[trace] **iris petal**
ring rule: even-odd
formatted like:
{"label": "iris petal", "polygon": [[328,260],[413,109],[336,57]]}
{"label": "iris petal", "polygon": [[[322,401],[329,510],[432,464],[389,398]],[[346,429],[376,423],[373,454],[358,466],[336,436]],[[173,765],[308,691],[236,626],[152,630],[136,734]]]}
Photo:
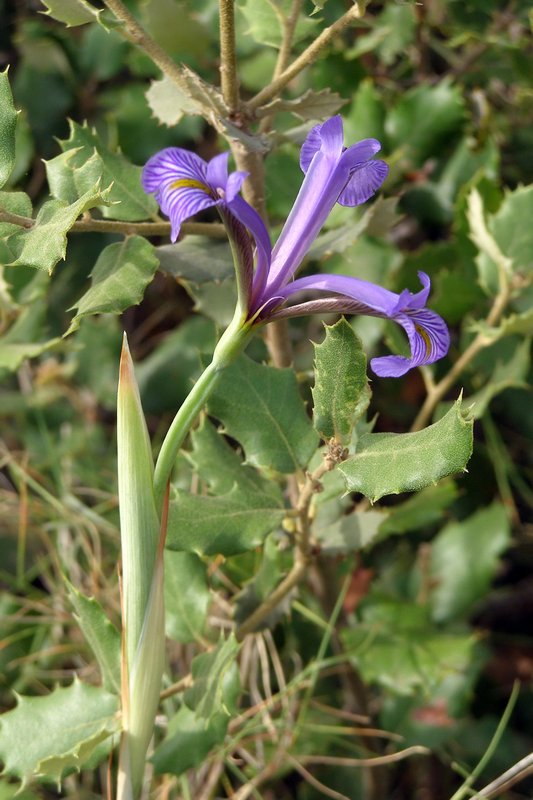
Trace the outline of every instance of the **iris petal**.
{"label": "iris petal", "polygon": [[150,158],[143,170],[141,181],[144,189],[147,193],[159,193],[164,185],[180,179],[190,179],[205,183],[207,178],[206,173],[206,163],[194,153],[178,148],[166,148]]}
{"label": "iris petal", "polygon": [[338,203],[343,206],[356,206],[362,204],[371,197],[380,187],[387,176],[389,169],[385,162],[378,160],[368,161],[355,169],[352,174],[348,183],[338,198]]}

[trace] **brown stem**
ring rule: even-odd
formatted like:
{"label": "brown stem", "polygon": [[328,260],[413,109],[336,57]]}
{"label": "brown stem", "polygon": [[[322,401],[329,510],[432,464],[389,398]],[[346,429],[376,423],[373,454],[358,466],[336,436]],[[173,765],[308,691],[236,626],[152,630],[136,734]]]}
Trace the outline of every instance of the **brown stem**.
{"label": "brown stem", "polygon": [[[127,222],[108,220],[99,220],[87,217],[75,222],[68,232],[87,232],[116,233],[125,235],[166,236],[170,234],[171,227],[169,222]],[[218,223],[192,223],[182,223],[180,231],[182,235],[203,235],[223,239],[227,236],[224,226]],[[33,218],[21,216],[4,210],[0,210],[0,222],[9,223],[28,229],[32,228],[36,222]]]}
{"label": "brown stem", "polygon": [[283,17],[283,33],[282,40],[273,76],[275,80],[282,74],[289,64],[294,35],[296,27],[303,3],[303,0],[293,0],[291,10],[289,15]]}
{"label": "brown stem", "polygon": [[296,508],[298,524],[295,539],[296,547],[295,560],[292,568],[288,574],[276,588],[244,622],[237,630],[237,637],[240,641],[249,633],[253,632],[270,614],[306,575],[311,558],[311,550],[310,541],[312,518],[310,511],[314,495],[321,490],[321,478],[347,456],[344,449],[332,440],[322,462],[313,473],[308,473],[299,495]]}
{"label": "brown stem", "polygon": [[340,33],[352,22],[362,16],[361,7],[357,1],[347,12],[328,28],[324,29],[317,39],[275,79],[248,102],[248,107],[253,110],[274,98],[297,75],[316,60],[321,51]]}
{"label": "brown stem", "polygon": [[[463,371],[479,352],[492,343],[492,340],[480,331],[450,370],[429,392],[424,403],[411,428],[411,432],[418,431],[425,427],[431,418],[436,407],[456,381]],[[512,289],[505,283],[496,297],[486,320],[487,326],[493,326],[497,324],[510,299]]]}
{"label": "brown stem", "polygon": [[230,118],[234,118],[240,107],[239,85],[237,74],[237,61],[236,63],[234,0],[219,0],[220,30],[220,64],[221,86],[222,93]]}

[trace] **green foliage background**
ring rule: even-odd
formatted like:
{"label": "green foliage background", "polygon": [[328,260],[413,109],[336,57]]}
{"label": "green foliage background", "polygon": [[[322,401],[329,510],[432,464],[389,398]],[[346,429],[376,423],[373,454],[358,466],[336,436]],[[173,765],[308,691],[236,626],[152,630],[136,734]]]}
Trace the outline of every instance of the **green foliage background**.
{"label": "green foliage background", "polygon": [[[450,369],[480,330],[491,339],[462,372],[435,412],[439,431],[459,436],[462,421],[452,407],[462,389],[476,427],[469,472],[446,478],[414,494],[399,494],[395,481],[409,472],[409,489],[418,489],[416,459],[404,456],[393,469],[383,437],[407,434],[427,392],[418,371],[398,381],[374,379],[367,421],[365,383],[355,427],[320,410],[322,384],[313,386],[313,347],[325,337],[319,319],[300,319],[290,325],[298,380],[265,366],[267,348],[257,339],[228,375],[179,459],[169,532],[166,585],[169,683],[192,671],[194,686],[162,704],[168,726],[158,730],[153,761],[161,790],[186,799],[220,766],[216,794],[224,797],[274,763],[257,796],[311,800],[325,795],[304,773],[352,800],[449,798],[486,751],[516,680],[523,682],[519,700],[480,782],[483,786],[532,750],[533,721],[531,612],[533,607],[531,366],[533,233],[532,5],[528,1],[370,2],[364,17],[291,84],[268,137],[265,133],[268,213],[275,230],[287,216],[301,181],[298,159],[303,124],[336,111],[341,96],[347,144],[367,136],[379,138],[392,172],[378,201],[362,211],[337,207],[310,255],[309,268],[364,277],[396,290],[416,287],[419,268],[431,273],[431,303],[453,330],[450,356],[434,368],[437,380]],[[98,25],[82,4],[51,1],[48,17],[35,4],[0,1],[0,67],[7,67],[15,104],[11,110],[6,74],[0,84],[5,142],[17,131],[14,163],[0,151],[0,209],[38,222],[30,230],[0,217],[0,453],[1,699],[4,710],[14,708],[14,692],[33,697],[20,705],[30,722],[58,682],[65,688],[74,673],[98,689],[101,718],[91,719],[92,752],[58,760],[39,748],[6,765],[0,797],[14,795],[13,776],[28,777],[38,764],[51,779],[80,766],[57,790],[49,781],[33,783],[21,797],[101,796],[105,786],[105,752],[113,726],[117,630],[105,627],[98,667],[74,617],[99,620],[100,606],[118,627],[115,400],[122,329],[128,333],[149,427],[156,446],[231,314],[235,288],[225,242],[190,235],[175,252],[165,238],[76,229],[73,222],[88,210],[95,220],[157,221],[156,205],[139,187],[140,166],[162,146],[186,146],[208,159],[224,146],[214,129],[170,89],[152,63],[119,36],[103,12]],[[314,566],[295,596],[274,611],[261,644],[246,640],[237,672],[235,639],[217,640],[228,626],[227,603],[234,600],[237,622],[245,619],[289,571],[288,534],[280,476],[308,466],[319,443],[308,412],[314,402],[316,427],[325,437],[336,431],[378,461],[369,478],[351,458],[343,467],[350,495],[337,470],[325,476],[316,502]],[[213,1],[151,0],[128,4],[161,46],[207,81],[218,84],[218,11]],[[242,94],[248,98],[269,83],[281,37],[279,17],[271,0],[239,0],[237,18],[238,55]],[[497,271],[468,200],[476,189],[489,233],[521,282],[498,326],[483,327],[497,288]],[[348,327],[361,337],[366,354],[402,350],[401,334],[382,320],[355,317]],[[309,2],[296,29],[295,53],[346,10],[342,0],[327,0],[315,11]],[[432,750],[382,767],[328,766],[326,757],[371,758],[412,746]],[[497,796],[513,800],[532,796],[531,778]],[[278,692],[267,713],[246,717],[246,710]],[[271,416],[280,420],[280,440],[261,438]],[[316,350],[317,366],[329,380],[327,344]],[[85,694],[93,705],[93,688],[74,684],[68,703]],[[0,755],[13,737],[9,721],[0,727]],[[260,386],[265,407],[258,407],[249,387]],[[96,597],[99,607],[84,605],[83,595]],[[381,502],[372,509],[357,491]]]}

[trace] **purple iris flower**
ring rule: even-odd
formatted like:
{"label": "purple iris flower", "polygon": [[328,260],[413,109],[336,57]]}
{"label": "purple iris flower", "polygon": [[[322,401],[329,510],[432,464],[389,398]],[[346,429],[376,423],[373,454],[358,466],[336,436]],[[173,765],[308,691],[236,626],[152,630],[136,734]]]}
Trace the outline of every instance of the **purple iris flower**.
{"label": "purple iris flower", "polygon": [[[312,129],[302,146],[300,162],[305,177],[291,212],[273,249],[267,230],[259,215],[237,194],[247,174],[238,171],[228,176],[227,166],[228,154],[217,156],[208,164],[194,154],[178,148],[167,148],[150,159],[143,171],[143,185],[146,191],[154,193],[163,212],[171,218],[172,241],[176,240],[182,222],[202,209],[217,206],[238,249],[250,247],[246,229],[252,234],[256,248],[255,270],[252,274],[251,257],[239,259],[248,273],[241,283],[245,290],[247,318],[257,324],[280,318],[320,312],[341,312],[370,315],[394,320],[406,330],[412,357],[390,356],[372,359],[371,365],[375,373],[383,377],[399,377],[415,366],[432,363],[447,354],[450,337],[444,321],[434,312],[425,308],[430,288],[430,278],[424,273],[418,273],[423,287],[416,295],[406,290],[397,294],[365,280],[340,275],[320,274],[293,280],[294,275],[336,203],[347,206],[361,205],[375,193],[387,176],[388,168],[385,162],[372,158],[382,147],[376,139],[365,139],[348,148],[344,148],[342,119],[336,116]],[[287,301],[299,292],[326,292],[328,297],[287,305]]]}

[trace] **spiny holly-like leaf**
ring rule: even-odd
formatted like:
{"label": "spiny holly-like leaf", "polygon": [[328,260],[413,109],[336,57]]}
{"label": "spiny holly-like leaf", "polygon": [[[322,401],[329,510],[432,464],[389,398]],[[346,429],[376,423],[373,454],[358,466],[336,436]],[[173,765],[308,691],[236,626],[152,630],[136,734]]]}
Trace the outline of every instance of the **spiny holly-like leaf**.
{"label": "spiny holly-like leaf", "polygon": [[165,594],[165,622],[166,632],[169,637],[181,643],[188,643],[202,637],[206,622],[207,611],[211,602],[211,597],[207,583],[206,566],[194,553],[174,552],[167,550],[165,554],[165,576],[164,580]]}
{"label": "spiny holly-like leaf", "polygon": [[216,713],[222,711],[229,715],[234,709],[235,695],[234,686],[228,693],[226,680],[230,670],[235,664],[240,646],[232,632],[227,639],[221,637],[216,647],[208,653],[203,653],[193,659],[191,671],[193,679],[193,686],[186,691],[184,697],[185,702],[189,708],[195,711],[198,717],[208,720]]}
{"label": "spiny holly-like leaf", "polygon": [[0,757],[5,764],[4,773],[19,778],[25,784],[33,777],[42,777],[58,783],[65,769],[79,769],[101,742],[119,730],[119,722],[116,714],[118,706],[118,698],[101,688],[83,684],[76,678],[70,686],[56,689],[48,695],[36,697],[17,696],[18,706],[0,717]]}
{"label": "spiny holly-like leaf", "polygon": [[335,114],[347,101],[338,94],[327,88],[317,92],[310,89],[298,98],[291,100],[276,99],[262,109],[266,112],[272,113],[283,112],[290,112],[304,121],[311,120],[321,120],[326,119]]}
{"label": "spiny holly-like leaf", "polygon": [[431,573],[433,589],[430,595],[430,603],[434,619],[440,622],[468,613],[474,604],[485,596],[497,570],[501,553],[508,547],[510,540],[510,528],[508,514],[501,504],[493,504],[461,522],[451,524],[444,528],[432,543],[431,550]]}
{"label": "spiny holly-like leaf", "polygon": [[187,770],[202,764],[212,749],[223,742],[230,717],[222,711],[215,715],[207,722],[184,704],[173,718],[169,720],[167,735],[155,751],[151,759],[154,765],[155,774],[170,774],[178,776]]}
{"label": "spiny holly-like leaf", "polygon": [[154,116],[162,123],[170,127],[176,125],[184,116],[192,114],[202,114],[202,108],[189,96],[185,94],[169,76],[165,75],[161,80],[153,80],[146,94],[147,102]]}
{"label": "spiny holly-like leaf", "polygon": [[427,692],[434,691],[446,679],[455,675],[459,676],[470,666],[477,637],[470,635],[450,633],[437,630],[430,624],[425,607],[398,601],[373,604],[355,629],[343,631],[342,638],[347,654],[357,667],[366,683],[378,683],[396,694],[407,695],[421,689]]}
{"label": "spiny holly-like leaf", "polygon": [[299,394],[296,379],[292,371],[273,368],[258,364],[247,357],[243,356],[225,370],[208,405],[209,413],[222,421],[228,434],[241,443],[244,449],[247,462],[256,466],[284,473],[292,473],[306,465],[316,449],[318,438],[312,427]]}
{"label": "spiny holly-like leaf", "polygon": [[180,280],[192,283],[198,286],[208,282],[219,282],[233,275],[234,269],[230,246],[226,240],[219,241],[205,236],[190,235],[177,244],[160,246],[155,249],[155,253],[159,261],[161,270],[169,273]]}
{"label": "spiny holly-like leaf", "polygon": [[227,556],[254,549],[262,543],[266,535],[280,524],[286,513],[281,504],[281,497],[277,504],[271,494],[265,494],[256,490],[248,491],[235,486],[230,493],[216,497],[180,493],[178,499],[170,503],[167,540],[168,549],[194,552],[203,555],[221,554]]}
{"label": "spiny holly-like leaf", "polygon": [[354,512],[341,518],[335,522],[323,528],[316,531],[316,537],[321,550],[328,555],[334,555],[360,551],[368,547],[379,537],[380,527],[387,518],[388,513],[370,510],[365,512]]}
{"label": "spiny holly-like leaf", "polygon": [[11,262],[11,266],[22,265],[48,271],[50,274],[58,261],[66,257],[67,234],[79,215],[86,210],[107,201],[105,196],[100,191],[92,189],[70,205],[60,200],[52,200],[45,202],[38,214],[32,227],[16,233],[9,237],[8,244],[17,253],[17,257]]}
{"label": "spiny holly-like leaf", "polygon": [[17,115],[14,105],[6,68],[6,70],[0,73],[0,187],[4,186],[8,179],[15,165],[15,134]]}
{"label": "spiny holly-like leaf", "polygon": [[223,436],[212,424],[206,416],[200,425],[191,435],[193,450],[188,456],[199,476],[207,482],[213,494],[223,495],[229,492],[236,486],[242,491],[257,492],[272,498],[276,506],[281,504],[281,493],[277,484],[264,478],[257,470],[242,463],[239,453],[230,446]]}
{"label": "spiny holly-like leaf", "polygon": [[95,598],[86,597],[67,581],[69,598],[75,611],[79,625],[99,664],[105,689],[118,695],[121,687],[120,678],[120,634],[108,618],[102,607]]}
{"label": "spiny holly-like leaf", "polygon": [[113,152],[102,142],[97,134],[86,125],[82,126],[70,121],[70,139],[59,141],[64,153],[45,163],[51,193],[56,197],[71,203],[90,186],[94,186],[99,179],[102,187],[110,187],[106,199],[110,204],[100,208],[104,217],[127,221],[135,221],[153,218],[157,212],[157,204],[154,198],[143,191],[140,180],[142,169],[132,164],[119,152]]}
{"label": "spiny holly-like leaf", "polygon": [[[480,250],[480,254],[476,260],[480,271],[480,280],[485,289],[493,293],[498,289],[497,267],[498,263],[509,271],[519,271],[529,274],[533,269],[533,231],[530,222],[533,212],[533,186],[529,185],[515,190],[506,195],[498,211],[487,219],[485,240],[477,241],[473,233],[472,237]],[[469,198],[469,206],[473,202],[481,206],[481,199],[478,193],[474,190]],[[492,248],[483,245],[487,240],[492,243]],[[472,228],[472,212],[469,217]]]}
{"label": "spiny holly-like leaf", "polygon": [[315,384],[312,391],[314,404],[314,426],[324,439],[334,438],[341,443],[345,443],[349,440],[354,424],[367,408],[370,398],[370,391],[366,375],[366,359],[361,342],[347,321],[343,318],[331,326],[325,326],[326,336],[321,344],[315,344]]}
{"label": "spiny holly-like leaf", "polygon": [[360,492],[374,502],[385,495],[409,491],[417,491],[448,475],[464,470],[472,452],[473,422],[466,420],[461,412],[461,402],[459,399],[446,415],[439,421],[419,432],[402,434],[389,433],[365,434],[359,440],[356,455],[339,465],[338,469],[344,475],[347,490]]}
{"label": "spiny holly-like leaf", "polygon": [[490,378],[485,384],[482,389],[464,400],[464,404],[469,410],[469,414],[475,419],[481,418],[494,397],[508,388],[529,388],[528,376],[531,359],[531,338],[529,337],[519,342],[514,352],[507,360],[497,362]]}
{"label": "spiny holly-like leaf", "polygon": [[84,0],[41,0],[48,10],[44,14],[63,23],[68,27],[81,25],[97,21],[101,11]]}
{"label": "spiny holly-like leaf", "polygon": [[77,313],[71,323],[66,335],[77,329],[82,318],[89,315],[100,313],[120,313],[131,306],[139,304],[142,299],[145,289],[152,279],[158,267],[158,262],[151,244],[144,237],[132,236],[125,238],[122,242],[109,245],[102,251],[91,274],[91,287],[72,308],[77,308]]}

